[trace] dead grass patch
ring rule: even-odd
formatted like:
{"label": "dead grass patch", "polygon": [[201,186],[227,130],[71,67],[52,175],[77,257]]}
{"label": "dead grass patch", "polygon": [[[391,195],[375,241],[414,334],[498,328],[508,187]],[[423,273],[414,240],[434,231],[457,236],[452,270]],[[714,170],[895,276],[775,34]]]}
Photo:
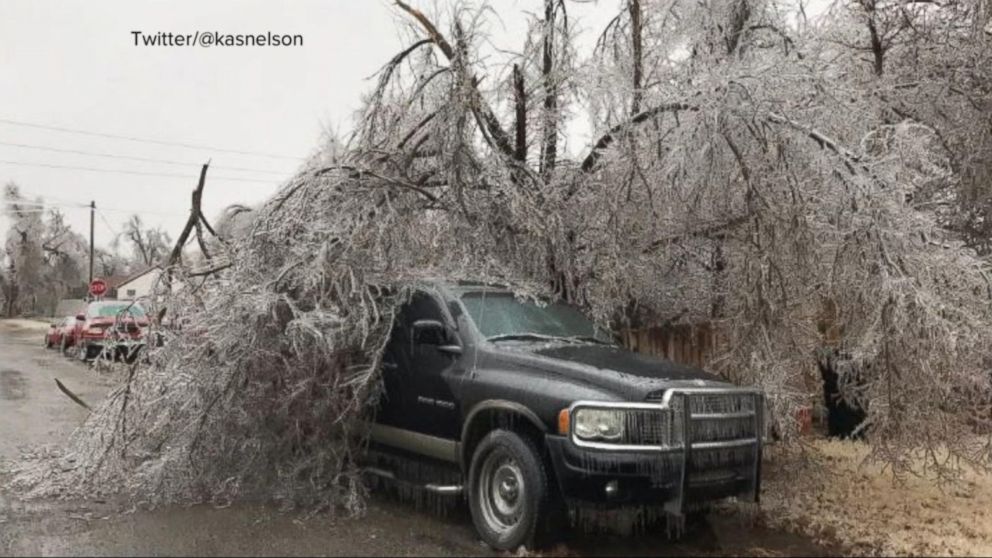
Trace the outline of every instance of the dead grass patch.
{"label": "dead grass patch", "polygon": [[764,488],[762,508],[766,521],[773,526],[783,527],[814,537],[818,542],[839,544],[853,554],[916,555],[992,555],[992,476],[964,470],[957,482],[942,485],[923,475],[911,474],[898,478],[880,464],[869,460],[870,448],[864,443],[832,440],[814,440],[807,447],[809,460],[794,452],[776,448],[771,452]]}

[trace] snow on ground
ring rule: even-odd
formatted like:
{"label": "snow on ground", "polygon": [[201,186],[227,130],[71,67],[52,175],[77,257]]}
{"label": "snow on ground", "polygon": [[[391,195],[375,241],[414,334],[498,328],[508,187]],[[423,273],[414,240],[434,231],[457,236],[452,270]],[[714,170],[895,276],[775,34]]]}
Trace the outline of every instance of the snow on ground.
{"label": "snow on ground", "polygon": [[0,320],[0,323],[9,330],[14,331],[18,330],[23,331],[34,331],[42,333],[49,329],[52,321],[39,318],[37,319],[6,319]]}

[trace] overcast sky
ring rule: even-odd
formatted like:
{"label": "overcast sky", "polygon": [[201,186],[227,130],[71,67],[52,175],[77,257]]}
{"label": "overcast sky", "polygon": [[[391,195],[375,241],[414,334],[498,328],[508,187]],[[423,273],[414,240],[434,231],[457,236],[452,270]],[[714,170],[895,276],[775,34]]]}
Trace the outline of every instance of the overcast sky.
{"label": "overcast sky", "polygon": [[[332,0],[277,2],[253,0],[180,1],[85,1],[1,0],[0,13],[0,183],[15,182],[28,194],[62,205],[72,227],[85,234],[89,226],[89,210],[71,205],[95,200],[101,211],[96,220],[97,245],[106,245],[130,213],[138,212],[148,223],[161,224],[175,237],[184,222],[200,163],[213,159],[204,202],[209,216],[232,203],[256,203],[272,194],[314,147],[327,127],[347,133],[363,92],[373,85],[368,78],[405,43],[396,23],[402,16],[385,0]],[[303,47],[135,47],[132,31],[192,34],[196,32],[301,34]],[[497,47],[519,49],[526,24],[526,11],[540,8],[539,0],[499,0],[500,23],[493,25]],[[600,29],[617,10],[618,0],[570,4],[570,16],[581,29]],[[193,149],[51,130],[39,126],[211,147]],[[49,165],[181,176],[156,176],[37,166]],[[119,158],[124,156],[175,161],[179,165]],[[240,155],[221,150],[247,151],[280,156]],[[116,157],[99,157],[64,151],[100,152]],[[435,4],[416,0],[411,3],[429,10]],[[585,31],[582,42],[594,40],[593,31]],[[268,172],[235,170],[230,167],[254,169]]]}

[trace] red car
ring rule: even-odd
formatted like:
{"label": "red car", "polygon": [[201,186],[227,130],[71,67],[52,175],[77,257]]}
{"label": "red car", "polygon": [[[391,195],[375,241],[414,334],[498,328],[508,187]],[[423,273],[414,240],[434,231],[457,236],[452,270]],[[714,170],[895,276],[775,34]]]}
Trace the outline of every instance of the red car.
{"label": "red car", "polygon": [[130,301],[98,301],[89,303],[85,312],[76,316],[72,339],[77,350],[75,355],[82,361],[91,360],[108,351],[111,357],[123,356],[127,360],[131,360],[144,345],[144,336],[149,320],[143,308],[137,303]]}
{"label": "red car", "polygon": [[59,322],[51,324],[49,331],[45,335],[45,348],[60,347],[64,353],[66,348],[72,344],[73,338],[73,334],[76,324],[76,320],[74,316],[69,316]]}

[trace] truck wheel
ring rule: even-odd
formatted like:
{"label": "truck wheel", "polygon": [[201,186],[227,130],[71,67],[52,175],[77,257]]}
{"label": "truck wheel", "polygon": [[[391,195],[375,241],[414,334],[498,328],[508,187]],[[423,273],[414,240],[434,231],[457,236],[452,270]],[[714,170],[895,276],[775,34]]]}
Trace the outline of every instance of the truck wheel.
{"label": "truck wheel", "polygon": [[77,357],[80,362],[86,362],[88,358],[88,348],[86,344],[82,343],[77,343]]}
{"label": "truck wheel", "polygon": [[533,441],[508,430],[495,430],[486,436],[476,448],[470,466],[468,499],[471,514],[477,531],[485,543],[498,550],[513,550],[522,545],[533,545],[549,510],[549,478],[539,451]]}
{"label": "truck wheel", "polygon": [[65,336],[63,336],[60,341],[59,349],[62,356],[66,356],[68,348]]}

